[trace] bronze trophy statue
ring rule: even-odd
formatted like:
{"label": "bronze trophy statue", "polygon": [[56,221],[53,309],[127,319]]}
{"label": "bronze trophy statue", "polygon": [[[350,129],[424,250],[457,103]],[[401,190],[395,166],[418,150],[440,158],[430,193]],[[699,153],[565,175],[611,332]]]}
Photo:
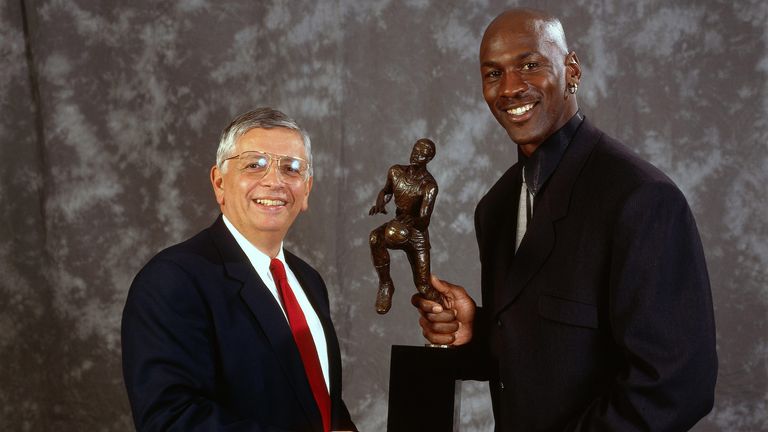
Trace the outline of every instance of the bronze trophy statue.
{"label": "bronze trophy statue", "polygon": [[[395,289],[390,273],[390,258],[388,249],[399,249],[405,251],[411,267],[414,282],[419,295],[442,304],[440,293],[431,285],[430,248],[428,228],[438,191],[437,182],[427,169],[427,164],[434,158],[436,151],[435,144],[429,139],[423,138],[416,141],[412,148],[409,165],[394,165],[388,170],[386,183],[378,194],[375,205],[370,209],[369,214],[386,213],[385,205],[394,197],[396,210],[394,219],[374,229],[369,238],[373,263],[379,279],[379,285],[376,300],[376,312],[384,314],[390,310]],[[387,425],[387,430],[409,431],[422,430],[455,430],[456,402],[461,400],[460,381],[456,380],[456,351],[448,349],[448,345],[426,344],[426,347],[393,345],[390,366],[389,403]],[[428,428],[420,424],[414,429],[414,418],[428,418]],[[413,368],[414,364],[429,365],[430,374],[425,374],[421,368]]]}
{"label": "bronze trophy statue", "polygon": [[435,145],[430,139],[422,138],[415,142],[410,158],[410,165],[394,165],[389,169],[385,186],[379,193],[375,204],[370,210],[368,214],[387,213],[385,207],[394,195],[396,209],[395,218],[373,230],[369,239],[373,263],[379,278],[379,285],[376,301],[376,309],[379,314],[386,314],[391,307],[394,285],[390,275],[390,258],[388,249],[397,249],[404,250],[410,263],[416,288],[423,297],[440,303],[441,296],[430,284],[430,247],[428,227],[438,191],[437,182],[427,170],[427,165],[435,155]]}

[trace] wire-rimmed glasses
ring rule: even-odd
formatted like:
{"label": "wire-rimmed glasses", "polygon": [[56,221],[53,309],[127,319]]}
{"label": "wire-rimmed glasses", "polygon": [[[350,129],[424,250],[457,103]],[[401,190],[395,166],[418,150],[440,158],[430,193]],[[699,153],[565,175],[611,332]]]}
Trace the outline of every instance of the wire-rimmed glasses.
{"label": "wire-rimmed glasses", "polygon": [[275,165],[280,176],[285,182],[292,183],[299,183],[305,181],[309,178],[309,165],[307,161],[301,158],[292,156],[275,154],[267,152],[257,151],[246,151],[237,155],[225,159],[224,162],[232,160],[237,160],[237,169],[246,174],[251,175],[259,179],[264,178],[272,165]]}

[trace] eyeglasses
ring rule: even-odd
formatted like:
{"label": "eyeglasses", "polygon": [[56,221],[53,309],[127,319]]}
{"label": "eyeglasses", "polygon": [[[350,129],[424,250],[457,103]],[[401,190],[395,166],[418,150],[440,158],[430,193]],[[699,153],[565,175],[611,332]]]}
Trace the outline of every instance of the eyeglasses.
{"label": "eyeglasses", "polygon": [[307,161],[301,158],[258,151],[246,151],[241,154],[224,159],[224,162],[234,159],[238,160],[237,168],[242,172],[246,174],[251,175],[258,179],[265,177],[271,166],[276,163],[278,173],[284,182],[296,184],[305,181],[309,178],[309,165]]}

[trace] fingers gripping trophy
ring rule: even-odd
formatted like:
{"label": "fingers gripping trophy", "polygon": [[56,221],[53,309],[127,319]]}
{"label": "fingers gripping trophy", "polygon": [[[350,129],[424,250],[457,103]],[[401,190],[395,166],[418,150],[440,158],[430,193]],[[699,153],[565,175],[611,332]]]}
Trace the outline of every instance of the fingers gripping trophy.
{"label": "fingers gripping trophy", "polygon": [[424,298],[439,302],[441,296],[430,283],[430,247],[428,227],[438,191],[437,182],[427,169],[428,162],[432,160],[436,153],[435,145],[431,140],[423,138],[416,141],[411,152],[410,165],[394,165],[388,171],[386,183],[377,196],[376,203],[369,211],[369,216],[379,213],[386,214],[386,204],[394,197],[396,209],[395,218],[371,231],[369,240],[373,263],[379,279],[379,286],[376,298],[376,311],[380,314],[386,314],[391,307],[393,294],[395,289],[390,274],[390,258],[388,249],[397,249],[405,251],[412,270],[414,283],[418,291]]}

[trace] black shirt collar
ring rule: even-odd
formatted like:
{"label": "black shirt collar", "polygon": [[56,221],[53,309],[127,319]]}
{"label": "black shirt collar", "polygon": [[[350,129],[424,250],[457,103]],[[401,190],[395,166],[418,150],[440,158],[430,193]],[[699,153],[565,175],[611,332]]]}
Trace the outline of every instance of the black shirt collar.
{"label": "black shirt collar", "polygon": [[534,152],[530,157],[526,157],[518,147],[518,160],[523,166],[526,185],[530,193],[535,196],[550,177],[559,163],[568,145],[584,119],[584,115],[579,110],[568,122],[544,141]]}

